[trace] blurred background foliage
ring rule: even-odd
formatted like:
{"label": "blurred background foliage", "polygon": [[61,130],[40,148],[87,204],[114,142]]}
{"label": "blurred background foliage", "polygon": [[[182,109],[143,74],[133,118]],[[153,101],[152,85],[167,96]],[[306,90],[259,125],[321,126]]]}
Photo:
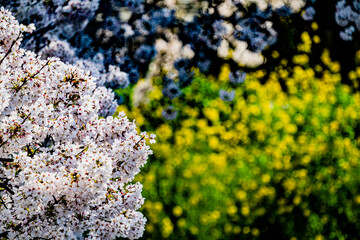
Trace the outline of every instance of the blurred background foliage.
{"label": "blurred background foliage", "polygon": [[[237,86],[235,99],[229,102],[219,99],[219,90],[228,88],[229,66],[223,65],[219,76],[211,77],[196,73],[193,84],[183,90],[183,94],[172,103],[179,111],[176,119],[171,121],[164,119],[162,113],[164,100],[159,79],[153,78],[153,88],[149,95],[149,103],[135,107],[130,104],[120,106],[117,111],[125,111],[129,118],[135,119],[140,129],[155,133],[158,141],[152,147],[154,154],[136,180],[144,183],[143,195],[146,199],[142,211],[148,219],[144,239],[274,239],[360,239],[359,147],[360,93],[354,92],[350,86],[341,83],[340,63],[331,60],[329,51],[324,49],[320,57],[321,63],[313,65],[310,59],[311,46],[320,42],[320,38],[303,31],[301,35],[302,42],[297,45],[298,53],[290,59],[282,58],[272,71],[259,70],[248,74],[244,83]],[[360,76],[360,68],[355,68],[348,76],[353,85],[358,85],[357,80]],[[133,90],[121,90],[123,95],[130,101],[133,97]],[[271,53],[276,60],[281,56],[276,50]],[[266,83],[260,83],[266,74]]]}

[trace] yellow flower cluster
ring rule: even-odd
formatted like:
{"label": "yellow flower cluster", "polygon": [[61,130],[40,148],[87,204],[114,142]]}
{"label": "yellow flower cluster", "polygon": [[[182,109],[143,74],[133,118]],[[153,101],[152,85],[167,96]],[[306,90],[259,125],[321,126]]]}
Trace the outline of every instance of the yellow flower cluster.
{"label": "yellow flower cluster", "polygon": [[[340,84],[339,64],[330,60],[329,53],[325,51],[321,59],[328,70],[306,67],[307,58],[293,59],[296,66],[289,71],[285,64],[269,75],[269,80],[263,85],[258,82],[258,76],[264,76],[264,72],[260,71],[248,75],[245,83],[237,87],[235,100],[229,103],[219,99],[218,93],[223,82],[197,75],[191,88],[185,89],[182,100],[175,100],[174,106],[180,110],[176,121],[165,121],[161,116],[162,107],[157,100],[139,109],[120,107],[129,116],[141,120],[140,127],[157,135],[157,144],[153,145],[154,156],[136,179],[144,183],[145,204],[142,209],[148,219],[145,235],[147,239],[184,239],[188,238],[205,239],[270,239],[272,235],[280,239],[344,239],[350,231],[360,232],[360,196],[359,192],[360,156],[360,94],[350,92],[349,87]],[[285,79],[287,92],[282,91],[279,79]],[[225,65],[220,79],[229,71]],[[303,41],[309,41],[305,33]]]}

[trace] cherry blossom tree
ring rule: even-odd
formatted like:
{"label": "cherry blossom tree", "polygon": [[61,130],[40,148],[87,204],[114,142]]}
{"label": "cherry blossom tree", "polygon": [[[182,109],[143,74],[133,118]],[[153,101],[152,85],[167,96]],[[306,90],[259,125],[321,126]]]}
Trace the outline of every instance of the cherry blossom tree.
{"label": "cherry blossom tree", "polygon": [[[25,26],[19,24],[9,11],[1,7],[0,12],[0,238],[13,239],[112,239],[119,237],[134,239],[142,236],[147,219],[138,211],[145,199],[141,196],[142,184],[131,182],[152,152],[146,144],[147,132],[137,134],[135,122],[130,122],[122,111],[118,117],[102,117],[114,112],[117,105],[110,90],[96,86],[95,79],[89,73],[74,66],[68,65],[55,58],[41,59],[34,53],[20,48],[23,33],[34,31],[34,25]],[[150,143],[155,142],[153,134],[150,134]]]}

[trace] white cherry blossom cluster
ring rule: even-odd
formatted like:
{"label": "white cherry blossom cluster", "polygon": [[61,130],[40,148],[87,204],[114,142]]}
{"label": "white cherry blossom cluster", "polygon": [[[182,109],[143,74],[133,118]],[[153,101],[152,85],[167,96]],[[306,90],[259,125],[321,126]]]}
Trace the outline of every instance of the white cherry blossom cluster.
{"label": "white cherry blossom cluster", "polygon": [[152,153],[145,140],[150,137],[150,143],[155,142],[153,133],[149,137],[146,132],[137,135],[135,123],[128,120],[122,111],[118,117],[99,118],[99,115],[105,115],[103,106],[116,107],[106,93],[107,89],[97,87],[93,77],[86,72],[74,66],[68,65],[54,58],[43,60],[32,52],[19,48],[22,32],[34,30],[32,26],[26,27],[19,24],[9,11],[1,7],[0,12],[0,239],[112,239],[119,237],[134,239],[141,237],[147,219],[138,211],[145,199],[141,196],[142,184],[131,182]]}
{"label": "white cherry blossom cluster", "polygon": [[[79,32],[85,28],[89,22],[95,15],[96,10],[98,9],[100,0],[73,0],[69,1],[61,0],[54,0],[46,2],[42,1],[21,0],[13,1],[13,9],[16,13],[17,20],[26,21],[33,16],[37,16],[36,28],[40,28],[39,32],[43,32],[47,33],[42,38],[43,42],[47,42],[46,46],[39,49],[39,42],[32,38],[28,39],[25,43],[26,48],[35,51],[44,58],[49,57],[58,57],[62,61],[89,70],[92,76],[96,77],[96,85],[101,86],[111,84],[109,75],[114,74],[123,76],[124,80],[120,86],[128,86],[123,82],[129,82],[126,73],[117,68],[116,71],[108,72],[104,64],[104,56],[101,61],[94,60],[97,57],[79,57],[79,51],[82,51],[87,46],[81,46],[79,49],[70,45],[69,39],[73,37],[75,33]],[[86,39],[81,42],[88,46],[92,40],[85,37]],[[35,38],[39,34],[34,34]]]}
{"label": "white cherry blossom cluster", "polygon": [[120,68],[112,65],[110,65],[107,72],[103,63],[104,57],[100,52],[91,60],[79,58],[76,55],[75,49],[70,45],[68,41],[61,40],[56,37],[52,37],[47,34],[45,37],[49,38],[49,43],[47,46],[40,50],[39,54],[42,58],[55,57],[59,58],[62,61],[67,63],[72,64],[82,69],[89,69],[91,76],[95,77],[96,85],[100,87],[101,91],[100,91],[103,96],[102,99],[107,99],[106,104],[101,105],[101,110],[99,114],[102,116],[106,116],[113,115],[116,109],[114,98],[114,93],[109,89],[104,89],[103,85],[104,86],[115,88],[126,88],[130,84],[127,73],[121,71]]}
{"label": "white cherry blossom cluster", "polygon": [[61,40],[56,37],[51,37],[50,40],[49,44],[42,49],[40,50],[38,54],[43,56],[45,58],[52,57],[56,57],[60,58],[60,60],[66,63],[71,63],[76,56],[75,54],[76,54],[74,50],[67,41]]}
{"label": "white cherry blossom cluster", "polygon": [[129,86],[130,82],[127,73],[121,71],[119,67],[112,65],[109,66],[109,71],[108,76],[107,85],[112,88],[125,88]]}

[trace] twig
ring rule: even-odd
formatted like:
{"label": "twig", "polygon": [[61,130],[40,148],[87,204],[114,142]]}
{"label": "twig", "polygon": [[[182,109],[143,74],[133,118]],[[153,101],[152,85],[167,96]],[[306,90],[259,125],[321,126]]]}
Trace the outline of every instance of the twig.
{"label": "twig", "polygon": [[0,66],[4,60],[10,53],[13,47],[17,41],[18,40],[20,39],[21,33],[22,32],[20,32],[17,38],[14,40],[9,49],[5,55],[0,61]]}

